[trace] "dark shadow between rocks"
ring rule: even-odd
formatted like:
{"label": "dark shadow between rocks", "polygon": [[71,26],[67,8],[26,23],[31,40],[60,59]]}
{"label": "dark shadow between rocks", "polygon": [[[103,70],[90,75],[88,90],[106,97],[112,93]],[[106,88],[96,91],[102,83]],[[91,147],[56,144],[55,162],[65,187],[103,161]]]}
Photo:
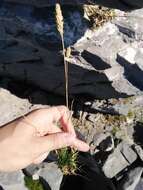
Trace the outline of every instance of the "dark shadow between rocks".
{"label": "dark shadow between rocks", "polygon": [[[56,28],[55,15],[55,6],[47,7],[35,7],[30,5],[7,3],[3,3],[0,8],[0,17],[4,18],[10,17],[17,20],[18,23],[22,19],[26,25],[25,24],[25,29],[21,29],[21,33],[20,31],[14,36],[18,38],[19,38],[23,37],[23,33],[25,38],[28,38],[28,34],[31,39],[33,39],[37,43],[43,48],[53,51],[61,50],[62,48],[61,38],[59,33]],[[78,7],[74,6],[63,5],[62,7],[64,19],[64,37],[65,47],[67,47],[71,46],[79,40],[85,33],[89,26],[89,22],[84,17],[84,11],[81,7],[77,6]],[[24,30],[26,31],[27,30],[27,36],[24,33]],[[8,33],[10,31],[11,33],[11,29],[7,29]],[[32,36],[30,36],[31,31],[32,32]],[[26,30],[26,27],[29,27],[29,29],[27,28]],[[14,24],[13,27],[15,28]]]}
{"label": "dark shadow between rocks", "polygon": [[[41,94],[37,95],[37,96],[41,97],[42,103],[47,102],[42,97],[48,98],[48,93],[51,101],[52,99],[52,94],[57,94],[58,101],[62,101],[63,99],[62,97],[64,93],[64,70],[63,66],[53,67],[49,66],[49,68],[46,72],[42,67],[37,70],[34,65],[29,65],[25,63],[19,64],[11,64],[7,65],[5,69],[0,65],[0,73],[3,79],[0,85],[2,87],[9,90],[14,94],[19,97],[24,98],[28,98],[34,105],[41,102],[36,98],[36,93],[41,90]],[[88,70],[83,68],[79,66],[70,64],[69,67],[69,93],[71,99],[75,99],[79,97],[83,97],[83,100],[93,98],[102,99],[119,98],[123,98],[128,96],[123,93],[117,92],[112,86],[112,82],[108,80],[108,79],[104,73],[100,73],[96,71],[92,70]],[[24,75],[22,75],[23,71],[28,72],[26,79]],[[5,81],[4,77],[10,80]],[[58,72],[58,75],[53,74]],[[56,101],[55,104],[59,104]]]}
{"label": "dark shadow between rocks", "polygon": [[143,91],[143,71],[139,68],[137,64],[132,64],[130,63],[126,60],[120,56],[118,54],[117,60],[119,64],[123,67],[124,67],[124,74],[127,80],[134,86],[138,89],[142,91]]}
{"label": "dark shadow between rocks", "polygon": [[[39,179],[42,184],[44,188],[44,190],[52,190],[50,186],[46,180],[44,178],[40,177],[40,179]],[[47,170],[47,172],[48,172],[48,171]]]}
{"label": "dark shadow between rocks", "polygon": [[89,63],[97,70],[104,70],[112,67],[104,61],[98,56],[91,53],[85,50],[84,50],[81,55],[85,60]]}
{"label": "dark shadow between rocks", "polygon": [[2,0],[5,2],[10,2],[21,3],[25,4],[24,3],[36,6],[36,7],[51,6],[56,5],[54,4],[58,2],[61,3],[63,5],[76,5],[74,6],[85,4],[95,4],[95,3],[100,5],[108,7],[113,8],[124,10],[132,9],[130,8],[132,7],[127,4],[129,3],[124,3],[124,1],[118,0],[51,0],[53,1],[49,0],[45,1],[46,0],[35,0],[33,3],[27,0],[23,1],[15,0]]}
{"label": "dark shadow between rocks", "polygon": [[139,122],[134,126],[134,136],[133,134],[134,140],[135,142],[143,147],[143,123]]}
{"label": "dark shadow between rocks", "polygon": [[0,190],[5,190],[1,187],[0,185]]}

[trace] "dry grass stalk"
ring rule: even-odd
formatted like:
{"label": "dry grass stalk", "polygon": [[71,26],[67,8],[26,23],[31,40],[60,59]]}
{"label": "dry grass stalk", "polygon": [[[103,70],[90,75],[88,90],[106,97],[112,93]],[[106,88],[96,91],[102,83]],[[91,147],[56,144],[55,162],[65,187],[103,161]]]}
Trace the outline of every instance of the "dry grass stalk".
{"label": "dry grass stalk", "polygon": [[[66,105],[69,109],[69,99],[68,82],[68,62],[66,60],[67,57],[70,57],[71,51],[70,47],[65,50],[64,39],[64,19],[62,13],[61,7],[59,3],[57,3],[56,6],[55,11],[56,23],[57,29],[61,37],[62,42],[63,54],[64,58],[65,76],[65,89],[66,101]],[[61,170],[62,171],[64,175],[75,175],[75,173],[77,169],[77,154],[79,153],[72,148],[64,148],[57,151],[58,161],[58,165]],[[71,119],[70,117],[69,119]]]}
{"label": "dry grass stalk", "polygon": [[59,3],[56,3],[55,13],[56,15],[55,14],[56,20],[56,25],[57,29],[60,34],[62,42],[63,54],[64,58],[65,76],[65,91],[66,101],[66,105],[69,109],[69,99],[68,84],[68,63],[66,61],[65,52],[64,37],[64,19],[62,13],[61,7]]}
{"label": "dry grass stalk", "polygon": [[70,46],[66,48],[65,51],[65,55],[67,62],[69,58],[70,60],[72,49],[71,51],[71,47]]}

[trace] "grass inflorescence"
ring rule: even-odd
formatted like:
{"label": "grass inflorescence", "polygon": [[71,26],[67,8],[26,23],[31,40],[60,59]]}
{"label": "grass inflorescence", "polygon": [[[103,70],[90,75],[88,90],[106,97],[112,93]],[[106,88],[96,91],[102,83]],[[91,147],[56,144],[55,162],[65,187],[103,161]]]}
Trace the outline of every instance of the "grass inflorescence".
{"label": "grass inflorescence", "polygon": [[65,76],[64,74],[65,80],[65,92],[66,102],[66,106],[69,107],[69,100],[68,85],[68,62],[66,60],[65,50],[64,37],[64,20],[61,7],[59,3],[56,3],[55,10],[55,14],[56,26],[57,30],[59,33],[61,37],[62,45],[63,52],[64,64],[64,70]]}

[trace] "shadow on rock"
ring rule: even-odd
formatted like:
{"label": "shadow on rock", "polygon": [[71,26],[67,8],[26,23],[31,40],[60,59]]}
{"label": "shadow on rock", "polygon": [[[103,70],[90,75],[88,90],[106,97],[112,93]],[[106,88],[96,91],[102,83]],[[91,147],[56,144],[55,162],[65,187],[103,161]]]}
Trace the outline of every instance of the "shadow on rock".
{"label": "shadow on rock", "polygon": [[139,122],[134,126],[134,139],[136,143],[142,146],[143,146],[143,136],[142,138],[143,130],[143,123]]}
{"label": "shadow on rock", "polygon": [[143,72],[139,67],[137,64],[132,64],[130,63],[126,60],[120,56],[118,54],[117,60],[119,64],[123,67],[124,67],[124,74],[127,80],[134,86],[138,89],[142,91],[143,89]]}
{"label": "shadow on rock", "polygon": [[45,190],[52,190],[50,186],[46,180],[45,180],[41,177],[40,176],[40,181],[42,184]]}
{"label": "shadow on rock", "polygon": [[98,56],[91,53],[85,50],[84,50],[81,55],[85,60],[89,63],[97,70],[104,70],[112,67],[108,64]]}

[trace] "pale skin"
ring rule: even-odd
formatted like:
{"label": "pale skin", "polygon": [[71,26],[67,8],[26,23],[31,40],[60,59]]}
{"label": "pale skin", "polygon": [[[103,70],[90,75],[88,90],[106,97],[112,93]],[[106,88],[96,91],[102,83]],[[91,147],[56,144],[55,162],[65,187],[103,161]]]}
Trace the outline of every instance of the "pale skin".
{"label": "pale skin", "polygon": [[9,172],[18,170],[24,168],[33,163],[36,164],[40,163],[45,160],[48,155],[50,151],[56,150],[65,147],[73,147],[78,150],[85,152],[89,150],[89,146],[84,142],[78,139],[77,139],[74,128],[71,121],[69,110],[64,106],[59,106],[55,107],[47,108],[37,110],[32,112],[24,117],[22,117],[0,128],[0,151],[1,149],[0,158],[0,171]]}

